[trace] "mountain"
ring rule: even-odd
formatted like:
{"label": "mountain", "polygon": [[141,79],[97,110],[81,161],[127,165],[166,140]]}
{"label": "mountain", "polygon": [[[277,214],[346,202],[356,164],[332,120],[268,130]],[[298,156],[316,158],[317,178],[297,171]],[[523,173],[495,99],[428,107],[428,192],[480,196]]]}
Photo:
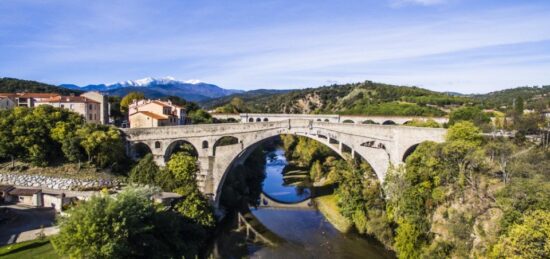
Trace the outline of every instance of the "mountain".
{"label": "mountain", "polygon": [[197,80],[179,81],[172,77],[156,78],[149,77],[144,79],[123,81],[111,84],[97,84],[93,85],[79,86],[72,84],[63,84],[59,86],[69,89],[71,89],[86,91],[99,91],[104,92],[110,95],[123,96],[130,92],[135,91],[143,92],[148,98],[158,98],[168,96],[177,96],[190,101],[197,101],[221,97],[237,93],[245,92],[241,90],[224,89],[216,85],[202,82]]}
{"label": "mountain", "polygon": [[213,100],[207,100],[200,103],[206,108],[215,110],[220,113],[231,112],[300,113],[331,113],[373,115],[408,116],[445,116],[447,108],[473,102],[471,98],[442,93],[416,87],[399,86],[366,81],[365,82],[339,85],[334,85],[303,89],[278,91],[266,90],[253,91],[227,96]]}
{"label": "mountain", "polygon": [[62,95],[79,94],[83,92],[75,89],[68,89],[60,87],[38,82],[34,81],[17,79],[13,78],[0,78],[0,92],[8,93],[23,92],[49,93],[57,93]]}

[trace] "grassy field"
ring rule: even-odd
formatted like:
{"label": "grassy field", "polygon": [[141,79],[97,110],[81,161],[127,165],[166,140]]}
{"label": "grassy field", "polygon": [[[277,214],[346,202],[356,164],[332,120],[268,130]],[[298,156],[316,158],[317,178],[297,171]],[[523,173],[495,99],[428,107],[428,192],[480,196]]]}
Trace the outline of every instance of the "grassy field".
{"label": "grassy field", "polygon": [[20,259],[35,258],[46,259],[61,258],[55,252],[53,247],[48,239],[42,240],[36,240],[19,243],[0,247],[0,258],[7,259]]}
{"label": "grassy field", "polygon": [[332,195],[327,195],[315,198],[315,202],[319,210],[332,225],[341,232],[345,233],[350,231],[352,227],[352,223],[340,213],[337,203],[337,198],[336,194],[330,194]]}

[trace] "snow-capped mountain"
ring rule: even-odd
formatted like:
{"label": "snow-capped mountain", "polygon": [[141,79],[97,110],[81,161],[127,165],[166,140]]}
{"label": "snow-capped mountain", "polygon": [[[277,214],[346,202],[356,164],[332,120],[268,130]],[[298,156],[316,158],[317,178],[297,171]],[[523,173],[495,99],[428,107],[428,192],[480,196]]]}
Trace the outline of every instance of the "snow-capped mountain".
{"label": "snow-capped mountain", "polygon": [[244,92],[239,90],[224,89],[215,85],[202,82],[199,80],[195,79],[184,81],[177,80],[173,77],[168,77],[158,78],[148,77],[143,79],[123,81],[109,84],[99,84],[95,85],[79,86],[71,84],[62,84],[60,87],[85,91],[98,91],[105,92],[110,95],[123,96],[132,91],[140,91],[150,98],[158,98],[166,96],[177,96],[188,100],[197,101],[212,98],[220,97],[236,93]]}

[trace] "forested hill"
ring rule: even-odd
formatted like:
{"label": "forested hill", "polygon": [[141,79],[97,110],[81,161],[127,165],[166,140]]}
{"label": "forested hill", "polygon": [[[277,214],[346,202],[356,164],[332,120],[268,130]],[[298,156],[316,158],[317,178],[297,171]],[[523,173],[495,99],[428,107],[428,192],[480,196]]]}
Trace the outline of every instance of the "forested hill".
{"label": "forested hill", "polygon": [[51,85],[46,84],[34,81],[25,80],[10,78],[0,78],[0,92],[3,93],[26,92],[47,93],[57,93],[62,95],[77,94],[83,93],[77,90],[72,90]]}
{"label": "forested hill", "polygon": [[504,106],[512,106],[514,102],[520,100],[525,103],[525,108],[530,109],[540,109],[545,107],[550,104],[550,85],[539,87],[520,87],[498,91],[493,92],[486,94],[480,94],[471,96],[483,104],[483,106],[493,108],[498,108]]}
{"label": "forested hill", "polygon": [[460,105],[474,101],[471,98],[436,92],[416,87],[397,86],[366,81],[361,83],[327,86],[289,91],[280,93],[262,92],[249,92],[203,103],[206,108],[213,109],[223,113],[242,112],[294,113],[331,113],[377,115],[435,116],[445,116],[445,107]]}

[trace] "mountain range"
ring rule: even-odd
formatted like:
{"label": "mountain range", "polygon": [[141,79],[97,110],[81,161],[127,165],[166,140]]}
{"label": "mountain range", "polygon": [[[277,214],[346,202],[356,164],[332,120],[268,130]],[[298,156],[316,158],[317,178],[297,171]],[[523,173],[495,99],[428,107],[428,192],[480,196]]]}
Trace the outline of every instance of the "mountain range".
{"label": "mountain range", "polygon": [[58,86],[72,90],[87,91],[97,91],[104,92],[110,95],[119,96],[124,96],[130,92],[137,91],[144,93],[149,98],[159,98],[167,96],[177,96],[186,100],[195,101],[200,101],[213,98],[217,98],[225,96],[245,92],[240,90],[225,89],[213,84],[205,83],[198,80],[193,80],[181,81],[171,77],[158,78],[149,77],[141,79],[124,81],[110,84],[96,84],[81,86],[70,84],[62,84]]}

